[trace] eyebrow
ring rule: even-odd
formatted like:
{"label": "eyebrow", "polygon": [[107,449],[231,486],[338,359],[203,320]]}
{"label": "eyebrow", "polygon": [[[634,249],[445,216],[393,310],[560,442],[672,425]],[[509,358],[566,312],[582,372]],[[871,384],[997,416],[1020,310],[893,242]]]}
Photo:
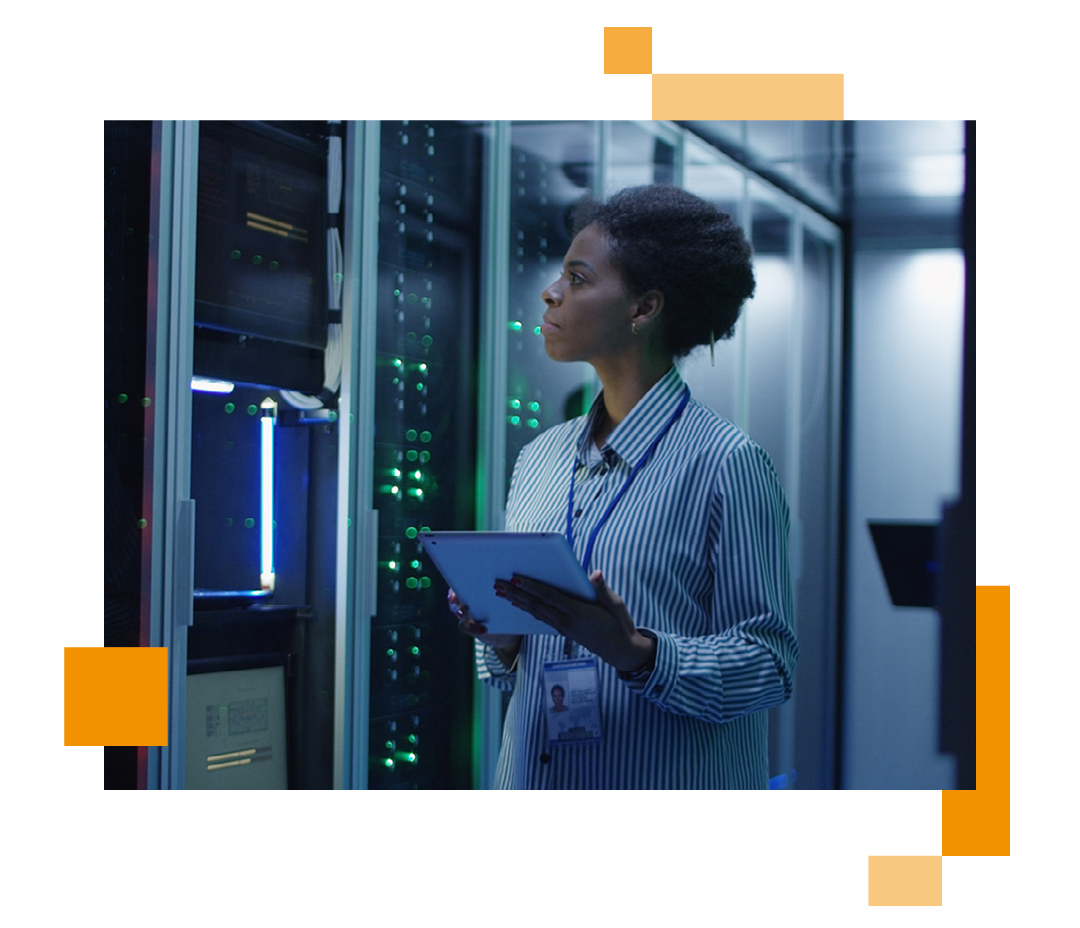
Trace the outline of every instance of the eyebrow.
{"label": "eyebrow", "polygon": [[576,266],[584,267],[589,271],[596,274],[597,272],[591,265],[584,261],[579,259],[575,259],[564,263],[564,269],[569,267]]}

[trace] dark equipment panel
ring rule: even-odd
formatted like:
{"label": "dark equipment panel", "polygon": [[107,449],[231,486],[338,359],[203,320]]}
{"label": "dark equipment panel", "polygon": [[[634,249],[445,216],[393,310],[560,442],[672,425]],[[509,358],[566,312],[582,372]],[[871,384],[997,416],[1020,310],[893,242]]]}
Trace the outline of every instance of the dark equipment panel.
{"label": "dark equipment panel", "polygon": [[378,609],[371,628],[370,788],[466,788],[470,787],[472,642],[458,634],[446,608],[446,585],[423,553],[416,534],[427,527],[475,528],[475,372],[482,145],[479,131],[460,123],[382,123],[381,141],[374,504],[379,513]]}

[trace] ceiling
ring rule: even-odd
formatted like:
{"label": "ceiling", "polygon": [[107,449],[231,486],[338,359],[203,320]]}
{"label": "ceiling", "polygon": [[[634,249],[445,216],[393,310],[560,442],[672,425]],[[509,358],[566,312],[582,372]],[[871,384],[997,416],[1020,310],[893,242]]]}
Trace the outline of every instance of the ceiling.
{"label": "ceiling", "polygon": [[959,245],[965,162],[965,127],[962,121],[736,122],[687,121],[679,124],[835,220],[848,223],[856,242],[868,247],[893,245],[950,246]]}

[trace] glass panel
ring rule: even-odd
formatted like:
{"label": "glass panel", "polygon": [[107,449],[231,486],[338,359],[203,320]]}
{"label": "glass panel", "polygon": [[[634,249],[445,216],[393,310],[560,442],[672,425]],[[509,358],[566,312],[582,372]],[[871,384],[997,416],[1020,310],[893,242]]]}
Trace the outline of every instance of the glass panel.
{"label": "glass panel", "polygon": [[[740,353],[742,320],[733,339],[716,343],[714,366],[708,349],[699,349],[682,362],[680,370],[695,398],[709,406],[721,415],[738,422],[740,418],[738,385],[742,367]],[[684,176],[684,185],[687,190],[712,202],[739,220],[741,216],[745,185],[744,177],[741,171],[720,159],[715,151],[696,144],[688,144],[686,148]]]}
{"label": "glass panel", "polygon": [[626,187],[657,183],[671,184],[675,182],[675,146],[668,141],[649,131],[649,127],[638,123],[620,121],[611,123],[611,141],[608,166],[607,189],[612,193]]}
{"label": "glass panel", "polygon": [[839,213],[842,205],[842,178],[841,174],[842,146],[838,131],[839,123],[828,121],[805,121],[796,124],[798,143],[798,153],[793,168],[792,179],[798,189],[805,191],[812,199],[833,212]]}
{"label": "glass panel", "polygon": [[793,546],[796,610],[800,643],[799,685],[796,706],[798,732],[796,763],[800,788],[829,789],[834,785],[833,763],[835,703],[835,598],[837,477],[838,411],[835,407],[834,371],[830,365],[840,361],[832,357],[835,330],[834,303],[839,282],[834,279],[835,245],[804,228],[800,301],[801,361],[799,476],[798,511],[792,514],[797,541]]}
{"label": "glass panel", "polygon": [[515,123],[511,131],[511,251],[510,296],[507,321],[509,343],[508,347],[506,472],[508,488],[515,462],[524,445],[543,430],[582,413],[592,404],[592,368],[583,363],[558,364],[548,359],[539,327],[544,308],[541,291],[561,273],[561,261],[571,242],[570,221],[572,206],[595,185],[599,127],[591,122]]}
{"label": "glass panel", "polygon": [[786,489],[790,486],[787,476],[788,462],[788,418],[790,387],[790,340],[795,308],[795,273],[791,253],[792,222],[791,217],[752,193],[751,208],[751,239],[755,254],[754,262],[757,285],[755,295],[746,308],[748,417],[746,425],[750,436],[768,452]]}

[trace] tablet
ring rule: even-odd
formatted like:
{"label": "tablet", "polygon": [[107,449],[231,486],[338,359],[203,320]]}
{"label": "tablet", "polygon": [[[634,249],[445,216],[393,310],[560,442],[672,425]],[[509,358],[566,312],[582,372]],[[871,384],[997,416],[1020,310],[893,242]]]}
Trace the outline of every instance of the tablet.
{"label": "tablet", "polygon": [[509,580],[516,574],[539,580],[580,598],[595,602],[596,593],[565,536],[556,532],[528,533],[504,532],[420,532],[418,538],[442,575],[461,601],[468,605],[470,615],[487,626],[489,633],[512,634],[558,634],[554,629],[498,597],[493,589],[496,579]]}

